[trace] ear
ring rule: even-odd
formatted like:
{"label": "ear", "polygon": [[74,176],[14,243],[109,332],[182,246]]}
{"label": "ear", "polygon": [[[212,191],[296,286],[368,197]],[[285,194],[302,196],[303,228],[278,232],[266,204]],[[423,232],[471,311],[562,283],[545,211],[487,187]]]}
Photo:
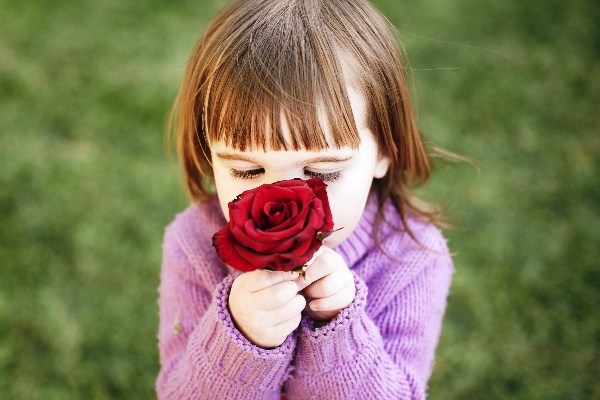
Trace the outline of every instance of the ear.
{"label": "ear", "polygon": [[390,159],[387,157],[379,157],[374,169],[373,177],[378,179],[382,178],[386,175],[390,165]]}

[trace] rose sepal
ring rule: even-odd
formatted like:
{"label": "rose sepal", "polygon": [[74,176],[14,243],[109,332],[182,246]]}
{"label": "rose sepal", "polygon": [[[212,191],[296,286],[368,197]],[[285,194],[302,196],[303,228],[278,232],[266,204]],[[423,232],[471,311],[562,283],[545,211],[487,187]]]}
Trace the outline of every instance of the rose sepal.
{"label": "rose sepal", "polygon": [[345,227],[339,227],[341,228],[334,229],[330,231],[326,232],[318,232],[316,236],[317,239],[322,242],[334,233],[344,228]]}

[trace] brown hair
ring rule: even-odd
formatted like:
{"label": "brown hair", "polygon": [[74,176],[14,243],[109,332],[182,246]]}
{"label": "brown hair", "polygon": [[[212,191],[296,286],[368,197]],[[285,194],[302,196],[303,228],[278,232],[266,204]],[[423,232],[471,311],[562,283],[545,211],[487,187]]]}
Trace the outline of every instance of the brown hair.
{"label": "brown hair", "polygon": [[[431,174],[431,148],[427,151],[425,143],[418,130],[410,99],[403,58],[393,26],[366,0],[233,0],[214,18],[198,42],[189,61],[171,117],[171,127],[175,127],[179,157],[183,167],[188,191],[192,200],[200,200],[214,193],[209,144],[219,140],[241,151],[260,148],[278,150],[322,150],[328,146],[319,118],[323,111],[332,132],[333,146],[357,148],[360,142],[346,90],[347,81],[365,96],[367,103],[367,124],[373,133],[381,155],[391,159],[390,167],[385,177],[373,181],[379,196],[378,225],[383,219],[383,205],[387,199],[391,199],[401,215],[404,228],[412,235],[406,220],[407,212],[423,220],[440,223],[441,214],[418,200],[411,190],[428,180]],[[292,133],[289,144],[280,130],[282,114]]]}

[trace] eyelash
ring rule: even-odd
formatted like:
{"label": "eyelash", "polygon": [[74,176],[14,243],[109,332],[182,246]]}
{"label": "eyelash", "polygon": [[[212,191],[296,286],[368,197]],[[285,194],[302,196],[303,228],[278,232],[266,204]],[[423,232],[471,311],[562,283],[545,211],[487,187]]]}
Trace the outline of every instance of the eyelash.
{"label": "eyelash", "polygon": [[[252,179],[258,176],[264,172],[264,169],[260,168],[261,169],[245,170],[241,170],[231,169],[230,172],[231,176],[235,179]],[[305,175],[311,178],[316,177],[320,178],[324,181],[329,182],[335,182],[341,178],[341,172],[337,171],[329,173],[321,173],[308,170],[304,170]]]}
{"label": "eyelash", "polygon": [[304,170],[304,174],[309,177],[317,177],[322,179],[323,181],[332,183],[338,181],[341,177],[341,172],[337,171],[329,173],[322,173],[306,170]]}

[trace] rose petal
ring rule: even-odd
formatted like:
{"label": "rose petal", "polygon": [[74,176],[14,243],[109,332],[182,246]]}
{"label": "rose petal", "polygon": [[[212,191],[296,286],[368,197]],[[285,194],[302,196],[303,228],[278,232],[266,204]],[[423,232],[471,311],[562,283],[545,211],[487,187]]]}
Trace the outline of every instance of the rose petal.
{"label": "rose petal", "polygon": [[[318,209],[312,208],[309,210],[309,214],[307,220],[307,226],[311,227],[312,228],[316,231],[320,230],[324,230],[322,228],[324,224],[324,220],[323,209]],[[319,200],[315,199],[315,203],[319,202]]]}
{"label": "rose petal", "polygon": [[289,220],[293,218],[298,215],[299,211],[300,208],[299,208],[297,203],[293,202],[289,202],[285,204],[284,212],[284,216],[286,220]]}
{"label": "rose petal", "polygon": [[312,237],[308,238],[306,236],[296,235],[285,240],[281,241],[277,244],[278,245],[273,247],[272,252],[275,253],[287,253],[302,254],[303,251],[296,252],[298,248],[302,247],[304,242],[312,240]]}
{"label": "rose petal", "polygon": [[305,212],[294,219],[289,220],[277,227],[274,227],[269,230],[263,230],[257,227],[252,220],[249,220],[244,223],[244,233],[250,238],[257,241],[266,242],[278,241],[292,236],[301,231],[305,226],[306,217],[303,215],[308,213],[308,207]]}
{"label": "rose petal", "polygon": [[278,252],[273,252],[264,254],[259,252],[255,252],[248,248],[240,245],[234,245],[235,252],[242,258],[246,260],[257,268],[268,268],[281,271],[289,271],[295,268],[303,265],[311,258],[321,245],[319,241],[313,239],[300,241],[300,245],[296,244],[293,251],[284,253]]}
{"label": "rose petal", "polygon": [[296,260],[292,259],[288,260],[284,257],[279,257],[281,258],[277,259],[278,265],[276,269],[280,271],[289,272],[295,269],[300,265],[304,265],[302,264],[297,264]]}
{"label": "rose petal", "polygon": [[316,232],[311,229],[306,229],[293,238],[292,238],[282,244],[281,249],[273,250],[283,256],[288,257],[295,262],[295,266],[301,266],[306,263],[321,246],[322,244],[320,241],[316,240]]}
{"label": "rose petal", "polygon": [[287,254],[283,254],[281,255],[277,255],[272,259],[268,265],[268,268],[274,270],[288,272],[293,270],[305,264],[303,263],[299,263],[297,258]]}
{"label": "rose petal", "polygon": [[[298,241],[298,248],[294,249],[293,254],[298,258],[307,258],[307,252],[311,251],[311,247],[315,247],[314,252],[321,246],[321,242],[315,243],[314,232],[310,232],[305,239]],[[309,259],[313,256],[310,254],[307,259]]]}
{"label": "rose petal", "polygon": [[242,221],[247,220],[250,216],[250,211],[253,203],[254,195],[249,191],[243,193],[237,197],[234,201],[228,203],[229,215],[229,224],[234,225]]}
{"label": "rose petal", "polygon": [[239,245],[234,245],[235,250],[239,256],[247,260],[255,265],[255,269],[262,268],[270,268],[277,269],[278,264],[276,261],[279,255],[275,254],[262,254],[254,252],[247,248]]}
{"label": "rose petal", "polygon": [[[284,246],[283,248],[281,243],[285,241],[286,237],[281,238],[284,240],[273,241],[265,240],[257,240],[253,239],[246,235],[246,234],[242,228],[238,226],[236,226],[230,230],[239,244],[253,251],[260,253],[265,254],[287,250]],[[246,226],[252,225],[254,221],[248,220],[245,225]]]}
{"label": "rose petal", "polygon": [[297,225],[299,220],[304,220],[306,216],[308,209],[294,202],[287,203],[287,208],[289,211],[289,217],[284,221],[278,225],[269,227],[263,230],[265,232],[275,232],[284,230],[292,226]]}
{"label": "rose petal", "polygon": [[[268,218],[265,218],[266,211],[263,204],[274,202],[278,202],[285,203],[290,205],[290,211],[295,211],[292,215],[297,213],[304,208],[304,205],[308,204],[314,197],[311,189],[304,183],[288,188],[282,188],[275,185],[271,187],[265,187],[260,191],[256,192],[256,196],[251,211],[252,217],[257,223],[261,230],[270,230],[276,226],[268,223]],[[305,182],[300,180],[298,182]]]}
{"label": "rose petal", "polygon": [[281,181],[276,182],[272,184],[281,187],[288,187],[303,186],[307,186],[307,181],[299,178],[293,178],[293,179]]}
{"label": "rose petal", "polygon": [[296,268],[296,260],[292,258],[289,258],[285,255],[279,255],[273,259],[270,268],[274,270],[288,272]]}
{"label": "rose petal", "polygon": [[[268,202],[277,202],[298,201],[298,195],[294,190],[282,187],[272,186],[273,187],[264,188],[256,192],[252,207],[250,212],[253,220],[260,224],[263,220],[264,211],[263,206]],[[264,229],[269,227],[260,226]]]}
{"label": "rose petal", "polygon": [[278,226],[282,221],[286,220],[286,215],[289,208],[288,203],[274,202],[267,202],[263,207],[263,211],[265,215],[266,219],[266,226]]}
{"label": "rose petal", "polygon": [[235,239],[231,233],[228,225],[226,225],[213,235],[212,241],[219,257],[227,264],[236,269],[246,272],[255,270],[257,268],[245,259],[239,256],[235,249]]}
{"label": "rose petal", "polygon": [[325,191],[327,186],[320,178],[312,178],[305,181],[307,186],[317,195],[323,191]]}
{"label": "rose petal", "polygon": [[281,255],[290,258],[289,266],[289,270],[299,267],[307,263],[321,246],[321,242],[313,240],[306,240],[301,243],[301,246],[295,248],[292,252],[283,254]]}
{"label": "rose petal", "polygon": [[317,178],[312,178],[307,181],[307,185],[313,190],[315,196],[321,201],[325,219],[324,226],[320,229],[324,231],[329,231],[333,229],[334,224],[329,202],[326,190],[327,185],[321,180]]}

